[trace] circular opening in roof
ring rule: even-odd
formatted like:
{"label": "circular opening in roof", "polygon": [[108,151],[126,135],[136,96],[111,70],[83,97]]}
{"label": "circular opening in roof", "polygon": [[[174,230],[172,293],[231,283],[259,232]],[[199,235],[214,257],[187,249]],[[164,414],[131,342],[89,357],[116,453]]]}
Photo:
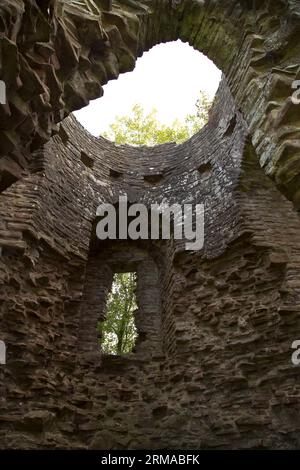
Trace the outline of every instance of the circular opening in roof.
{"label": "circular opening in roof", "polygon": [[138,59],[134,71],[123,74],[117,80],[109,82],[104,88],[104,96],[91,102],[88,106],[75,113],[76,118],[91,134],[97,137],[101,135],[118,144],[143,145],[151,146],[162,143],[173,142],[181,143],[189,138],[204,126],[208,118],[208,114],[221,79],[221,71],[204,55],[190,46],[179,41],[157,45]]}

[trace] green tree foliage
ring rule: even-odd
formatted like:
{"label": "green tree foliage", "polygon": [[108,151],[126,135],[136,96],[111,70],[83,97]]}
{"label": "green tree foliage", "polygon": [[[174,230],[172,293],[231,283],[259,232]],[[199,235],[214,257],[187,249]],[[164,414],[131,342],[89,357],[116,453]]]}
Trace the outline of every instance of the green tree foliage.
{"label": "green tree foliage", "polygon": [[103,352],[107,354],[122,355],[130,353],[134,346],[137,335],[134,318],[134,312],[137,308],[135,292],[136,286],[136,273],[119,273],[114,275],[112,289],[107,302],[107,313],[105,322],[100,322],[98,326],[101,336],[101,344]]}
{"label": "green tree foliage", "polygon": [[141,105],[137,104],[133,107],[130,116],[122,116],[117,117],[115,123],[111,124],[109,131],[103,134],[104,137],[118,144],[129,144],[138,146],[143,145],[151,146],[164,143],[171,142],[181,143],[187,140],[199,130],[207,123],[209,111],[212,103],[205,93],[201,92],[195,108],[195,113],[186,117],[182,123],[178,119],[174,120],[171,126],[160,123],[157,117],[157,111],[155,108],[148,114],[144,111]]}
{"label": "green tree foliage", "polygon": [[212,106],[212,102],[208,96],[205,92],[201,91],[198,99],[196,103],[196,111],[193,115],[188,115],[185,120],[185,124],[189,130],[189,138],[196,133],[207,124],[209,117],[209,112]]}

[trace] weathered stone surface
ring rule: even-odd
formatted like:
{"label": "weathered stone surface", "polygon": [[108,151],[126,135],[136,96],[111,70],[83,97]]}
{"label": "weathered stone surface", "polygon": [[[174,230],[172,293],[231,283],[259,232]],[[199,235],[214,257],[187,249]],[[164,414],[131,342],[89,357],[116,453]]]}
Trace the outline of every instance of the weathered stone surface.
{"label": "weathered stone surface", "polygon": [[226,75],[231,92],[248,125],[252,142],[259,156],[261,165],[275,181],[281,191],[299,207],[299,106],[292,102],[293,82],[300,79],[300,45],[298,39],[300,32],[300,7],[297,1],[285,0],[265,0],[261,2],[227,0],[183,1],[159,0],[123,1],[85,0],[79,3],[71,0],[46,0],[39,2],[32,0],[3,0],[0,7],[1,36],[0,41],[0,76],[7,84],[8,104],[0,107],[1,130],[0,139],[0,191],[4,189],[29,172],[33,158],[32,152],[43,145],[57,129],[57,124],[72,111],[81,107],[102,94],[102,87],[108,80],[117,78],[119,74],[133,69],[138,56],[160,42],[181,39],[209,56]]}
{"label": "weathered stone surface", "polygon": [[[0,198],[0,304],[1,338],[7,344],[7,366],[1,367],[0,440],[2,448],[182,449],[201,448],[299,448],[299,371],[291,362],[291,343],[300,336],[300,225],[297,212],[266,175],[261,167],[246,124],[224,80],[220,88],[209,124],[188,142],[182,145],[168,144],[152,148],[121,146],[90,136],[71,116],[63,122],[58,134],[32,155],[30,172],[3,192]],[[171,241],[98,243],[95,237],[96,209],[100,202],[116,202],[120,193],[127,193],[131,202],[159,202],[166,198],[171,202],[204,202],[206,206],[206,233],[204,250],[187,253],[181,243]],[[113,272],[134,266],[139,275],[137,325],[140,336],[134,352],[128,357],[103,356],[99,350],[96,328],[97,321],[105,318],[105,302]],[[159,179],[144,179],[150,175],[160,175]]]}

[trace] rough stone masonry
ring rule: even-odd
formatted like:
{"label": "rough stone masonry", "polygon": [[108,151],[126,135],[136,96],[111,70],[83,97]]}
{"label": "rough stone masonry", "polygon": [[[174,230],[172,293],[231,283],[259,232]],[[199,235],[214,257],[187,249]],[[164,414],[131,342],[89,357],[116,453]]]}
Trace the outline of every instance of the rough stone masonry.
{"label": "rough stone masonry", "polygon": [[[294,449],[300,446],[300,368],[291,363],[291,344],[300,337],[300,138],[300,107],[292,99],[293,83],[300,78],[300,6],[297,0],[130,1],[2,0],[0,7],[0,79],[6,83],[7,102],[0,106],[0,338],[7,347],[6,365],[0,365],[0,448],[47,449],[245,449]],[[167,144],[152,148],[120,146],[88,134],[70,114],[102,94],[103,84],[134,68],[137,57],[158,43],[180,39],[206,54],[224,73],[208,125],[183,145]],[[148,204],[164,200],[206,203],[206,235],[204,249],[198,252],[188,252],[173,241],[99,242],[94,234],[96,207],[102,202],[116,203],[120,193],[126,193],[130,201]],[[100,352],[96,323],[105,317],[106,296],[111,286],[113,273],[134,268],[138,274],[136,323],[140,335],[134,353],[124,357],[105,356]]]}

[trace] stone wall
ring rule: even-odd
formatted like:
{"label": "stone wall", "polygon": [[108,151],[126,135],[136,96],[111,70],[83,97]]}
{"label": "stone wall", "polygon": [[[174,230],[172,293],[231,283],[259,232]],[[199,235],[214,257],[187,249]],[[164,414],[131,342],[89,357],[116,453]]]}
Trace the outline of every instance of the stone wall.
{"label": "stone wall", "polygon": [[79,349],[92,353],[100,358],[99,333],[95,326],[100,321],[105,321],[107,297],[112,287],[113,273],[135,272],[137,277],[136,298],[138,307],[135,313],[135,323],[138,335],[134,351],[136,356],[151,360],[153,356],[159,355],[162,348],[161,323],[162,318],[158,268],[153,256],[155,252],[158,260],[160,252],[158,248],[153,247],[152,243],[124,242],[117,241],[99,243],[90,251],[88,260],[83,293],[82,306],[80,316],[79,339]]}
{"label": "stone wall", "polygon": [[273,178],[281,191],[299,207],[299,107],[292,102],[293,82],[299,79],[299,57],[300,7],[296,0],[264,0],[260,2],[253,0],[184,0],[134,1],[84,0],[80,6],[71,0],[46,0],[39,2],[32,0],[4,0],[0,7],[0,22],[2,34],[0,40],[0,78],[7,83],[8,104],[0,107],[1,130],[0,149],[0,190],[4,190],[15,181],[26,176],[34,159],[34,151],[43,145],[57,129],[57,124],[72,111],[86,105],[90,100],[103,95],[102,86],[122,73],[133,69],[136,58],[155,45],[167,41],[180,39],[206,54],[226,74],[231,92],[249,127],[251,138],[265,172]]}
{"label": "stone wall", "polygon": [[[0,437],[1,448],[92,448],[96,449],[235,448],[297,448],[299,444],[299,369],[291,364],[291,344],[300,334],[299,310],[300,222],[292,203],[285,198],[259,165],[259,158],[249,136],[247,125],[230,92],[227,82],[223,79],[208,126],[183,145],[168,144],[151,148],[120,146],[92,137],[71,116],[63,122],[58,133],[43,148],[33,152],[30,173],[2,192],[0,200],[1,225],[0,230],[0,304],[1,338],[7,345],[7,366],[1,366]],[[159,240],[154,243],[95,243],[95,221],[97,205],[102,202],[116,203],[120,194],[127,194],[130,203],[175,202],[206,203],[205,244],[200,252],[187,252],[181,242]],[[137,324],[143,341],[131,355],[123,357],[104,356],[97,347],[96,324],[105,317],[105,296],[110,286],[112,273],[133,263],[140,276]]]}

